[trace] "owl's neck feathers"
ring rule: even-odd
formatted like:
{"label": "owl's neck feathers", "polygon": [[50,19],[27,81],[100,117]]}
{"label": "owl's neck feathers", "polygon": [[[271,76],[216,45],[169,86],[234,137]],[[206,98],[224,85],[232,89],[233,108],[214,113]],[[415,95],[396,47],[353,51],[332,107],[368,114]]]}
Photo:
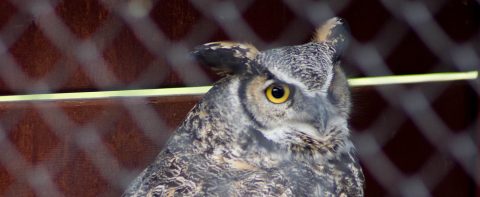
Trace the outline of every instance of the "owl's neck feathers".
{"label": "owl's neck feathers", "polygon": [[322,140],[316,139],[308,135],[306,135],[301,132],[296,132],[296,135],[294,137],[298,143],[290,143],[289,147],[289,151],[297,158],[302,157],[312,158],[315,160],[328,160],[334,158],[342,153],[346,153],[350,152],[353,146],[351,142],[348,138],[348,131],[342,130],[334,130],[326,132],[329,134]]}
{"label": "owl's neck feathers", "polygon": [[284,153],[288,153],[292,156],[297,159],[329,160],[342,153],[347,153],[352,150],[353,146],[349,138],[349,131],[347,127],[340,125],[345,125],[340,122],[336,123],[330,123],[326,126],[324,131],[316,131],[314,128],[307,125],[291,122],[287,122],[276,129],[260,132],[263,133],[266,139],[278,145]]}

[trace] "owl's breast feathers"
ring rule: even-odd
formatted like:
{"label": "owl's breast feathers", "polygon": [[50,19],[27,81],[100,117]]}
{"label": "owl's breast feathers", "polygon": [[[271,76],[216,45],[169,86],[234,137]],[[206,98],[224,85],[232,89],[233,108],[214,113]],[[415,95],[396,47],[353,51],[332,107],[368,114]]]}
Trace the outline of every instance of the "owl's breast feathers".
{"label": "owl's breast feathers", "polygon": [[[133,185],[123,196],[297,196],[301,195],[324,196],[338,196],[342,194],[349,196],[363,196],[363,175],[353,152],[345,152],[327,160],[317,161],[311,160],[297,161],[278,157],[278,154],[269,154],[253,141],[246,141],[250,147],[245,147],[239,140],[239,136],[231,136],[235,132],[224,133],[230,127],[229,123],[215,118],[215,112],[205,109],[200,109],[201,105],[193,109],[185,121],[170,140],[154,162],[135,180]],[[222,129],[216,130],[211,127],[225,127]]]}

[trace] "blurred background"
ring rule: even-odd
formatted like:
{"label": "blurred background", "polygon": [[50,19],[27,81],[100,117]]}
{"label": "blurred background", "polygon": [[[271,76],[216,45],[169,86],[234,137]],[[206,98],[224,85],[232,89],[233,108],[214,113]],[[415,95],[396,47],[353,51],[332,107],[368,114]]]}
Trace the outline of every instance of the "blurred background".
{"label": "blurred background", "polygon": [[[280,46],[301,44],[310,40],[317,26],[333,16],[344,18],[351,31],[351,42],[343,57],[343,67],[350,78],[399,75],[421,77],[433,73],[445,73],[449,74],[478,71],[480,67],[480,2],[476,0],[435,0],[427,1],[347,0],[325,1],[299,0],[249,0],[227,1],[199,0],[120,0],[2,0],[0,7],[0,196],[119,196],[134,177],[150,163],[161,149],[164,142],[202,95],[197,93],[178,95],[144,97],[124,92],[124,97],[92,99],[89,95],[114,90],[131,90],[210,85],[220,77],[184,57],[194,46],[213,41],[232,40],[251,43],[262,50]],[[350,119],[353,135],[366,177],[366,196],[480,196],[478,165],[479,99],[480,94],[478,77],[468,80],[370,85],[352,87],[354,111]],[[37,96],[11,97],[17,95],[72,93],[87,92],[74,99],[41,99]]]}

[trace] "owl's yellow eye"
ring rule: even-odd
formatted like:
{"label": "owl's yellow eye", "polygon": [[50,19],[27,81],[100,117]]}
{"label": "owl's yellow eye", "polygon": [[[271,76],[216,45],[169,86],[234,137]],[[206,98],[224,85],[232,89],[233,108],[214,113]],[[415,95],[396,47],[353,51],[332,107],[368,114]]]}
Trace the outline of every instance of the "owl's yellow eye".
{"label": "owl's yellow eye", "polygon": [[288,99],[290,95],[290,89],[287,85],[283,84],[273,84],[269,86],[268,86],[265,92],[267,99],[271,102],[276,104],[280,104],[286,102]]}

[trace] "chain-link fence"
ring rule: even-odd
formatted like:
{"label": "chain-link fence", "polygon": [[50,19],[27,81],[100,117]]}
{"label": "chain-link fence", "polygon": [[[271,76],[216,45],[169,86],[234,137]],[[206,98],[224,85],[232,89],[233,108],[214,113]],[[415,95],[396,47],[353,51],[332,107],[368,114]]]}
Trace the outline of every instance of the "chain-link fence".
{"label": "chain-link fence", "polygon": [[[309,40],[316,27],[330,17],[337,16],[344,18],[349,25],[352,36],[350,44],[343,58],[343,67],[351,78],[381,76],[442,73],[446,80],[450,74],[477,71],[480,64],[480,1],[471,0],[399,1],[374,0],[366,1],[342,0],[338,1],[284,0],[202,1],[190,0],[173,1],[143,0],[116,1],[108,0],[78,0],[74,1],[46,0],[0,0],[0,91],[9,102],[0,102],[0,196],[118,196],[138,173],[152,161],[173,129],[182,121],[188,111],[201,96],[192,94],[167,96],[88,99],[97,93],[114,90],[126,90],[209,85],[220,77],[184,57],[194,46],[211,41],[230,40],[252,43],[260,49],[299,44]],[[354,108],[351,120],[353,135],[366,176],[366,196],[475,196],[478,189],[477,159],[478,105],[479,96],[478,79],[476,79],[352,87]],[[61,96],[72,92],[84,92],[70,101]],[[39,96],[10,96],[40,94],[48,100],[39,102]]]}

